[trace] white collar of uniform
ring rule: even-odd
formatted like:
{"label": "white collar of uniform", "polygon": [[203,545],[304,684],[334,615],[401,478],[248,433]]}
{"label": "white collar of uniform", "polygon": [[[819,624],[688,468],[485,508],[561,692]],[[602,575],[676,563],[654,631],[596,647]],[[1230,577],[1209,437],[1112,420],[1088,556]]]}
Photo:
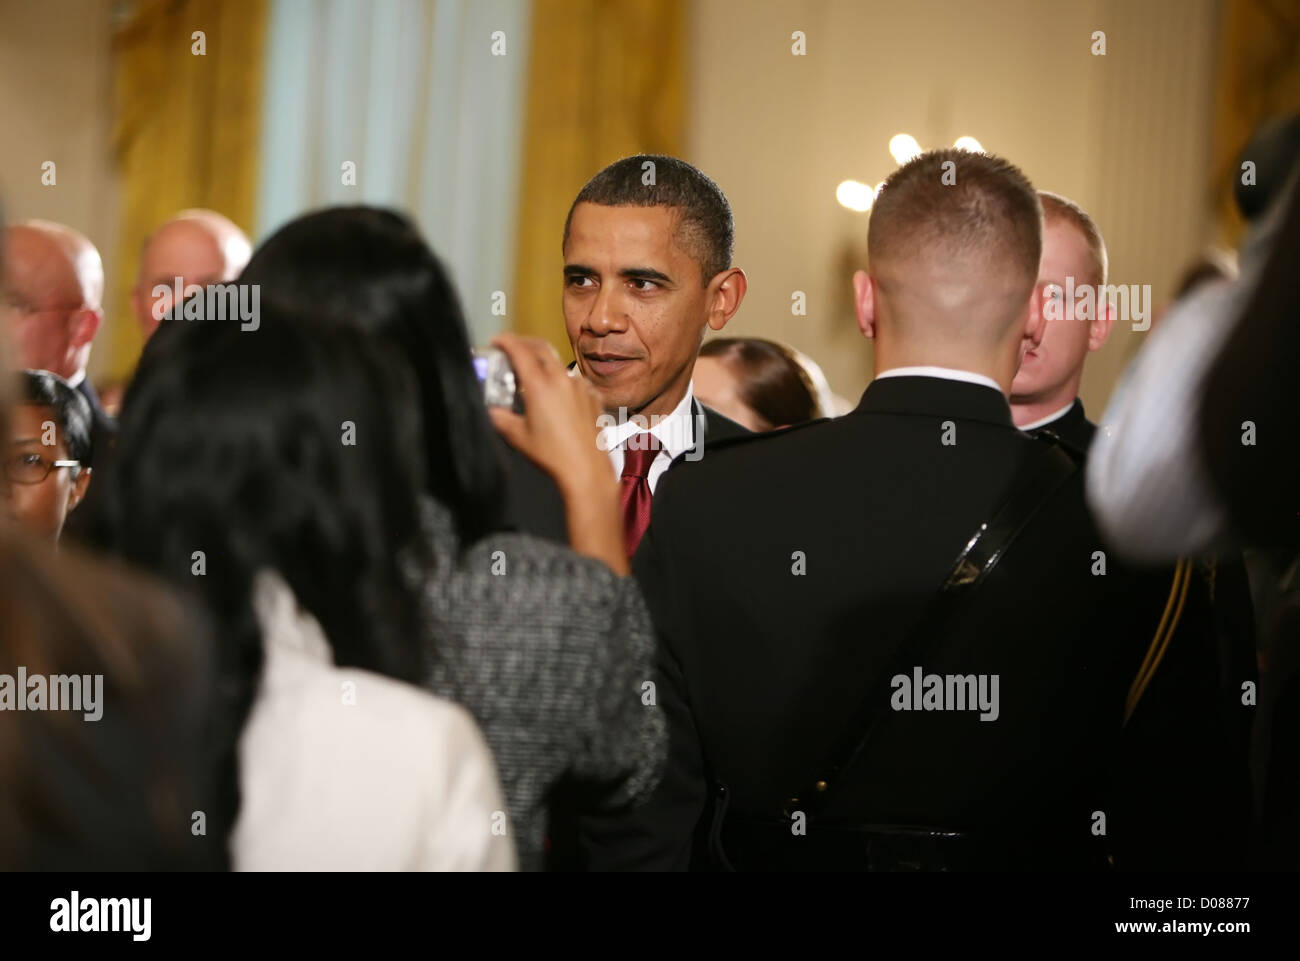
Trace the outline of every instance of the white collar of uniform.
{"label": "white collar of uniform", "polygon": [[292,650],[324,663],[333,663],[333,652],[319,624],[311,614],[301,608],[291,588],[279,573],[269,568],[261,568],[254,578],[253,605],[261,628],[265,655],[269,659],[278,651]]}
{"label": "white collar of uniform", "polygon": [[[598,437],[602,450],[611,451],[620,448],[629,437],[642,430],[647,430],[659,439],[660,449],[672,459],[691,449],[694,443],[695,429],[693,422],[693,380],[688,386],[683,398],[670,414],[661,418],[643,418],[639,415],[628,416],[624,413],[624,421],[603,426]],[[618,418],[620,414],[614,413],[605,416]]]}
{"label": "white collar of uniform", "polygon": [[86,378],[86,372],[84,368],[73,375],[73,376],[67,379],[67,382],[70,387],[77,388]]}
{"label": "white collar of uniform", "polygon": [[1022,431],[1025,432],[1040,428],[1059,419],[1071,410],[1074,405],[1075,401],[1071,401],[1056,411],[1043,418],[1028,424],[1023,425],[1018,428]]}
{"label": "white collar of uniform", "polygon": [[914,376],[931,377],[977,384],[990,387],[1002,395],[1003,391],[999,384],[988,376],[974,372],[957,369],[934,366],[909,366],[893,368],[876,374],[876,380],[893,377]]}

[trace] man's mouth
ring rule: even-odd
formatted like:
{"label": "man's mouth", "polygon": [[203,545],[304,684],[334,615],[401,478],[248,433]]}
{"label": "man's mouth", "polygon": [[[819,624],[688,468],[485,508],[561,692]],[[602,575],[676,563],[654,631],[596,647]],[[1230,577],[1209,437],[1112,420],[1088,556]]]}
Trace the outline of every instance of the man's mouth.
{"label": "man's mouth", "polygon": [[587,369],[595,376],[605,378],[617,376],[635,362],[636,358],[610,353],[584,353]]}

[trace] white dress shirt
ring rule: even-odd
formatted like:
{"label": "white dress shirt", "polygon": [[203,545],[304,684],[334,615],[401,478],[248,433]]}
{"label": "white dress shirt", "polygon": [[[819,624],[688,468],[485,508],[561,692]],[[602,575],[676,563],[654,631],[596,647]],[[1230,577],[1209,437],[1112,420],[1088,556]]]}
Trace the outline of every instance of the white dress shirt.
{"label": "white dress shirt", "polygon": [[624,463],[623,443],[637,432],[648,429],[659,441],[661,451],[652,463],[647,476],[648,485],[653,493],[661,476],[667,471],[673,460],[694,446],[696,429],[703,426],[694,424],[693,407],[693,382],[690,382],[683,398],[670,414],[654,423],[638,423],[629,417],[621,423],[603,427],[599,434],[599,444],[608,452],[615,475],[621,477]]}
{"label": "white dress shirt", "polygon": [[909,376],[924,376],[983,385],[990,387],[1000,394],[1004,393],[1000,385],[990,377],[974,372],[958,369],[934,366],[908,366],[889,369],[876,374],[875,379]]}
{"label": "white dress shirt", "polygon": [[1045,426],[1059,419],[1071,410],[1074,405],[1074,400],[1071,401],[1059,409],[1043,418],[1022,426],[1019,429],[1024,432],[1028,432]]}
{"label": "white dress shirt", "polygon": [[413,686],[366,671],[334,666],[331,649],[317,621],[299,608],[292,591],[278,574],[262,570],[255,581],[254,606],[263,631],[264,665],[258,692],[238,746],[242,804],[230,842],[234,870],[514,870],[517,862],[493,759],[472,717],[462,708]]}

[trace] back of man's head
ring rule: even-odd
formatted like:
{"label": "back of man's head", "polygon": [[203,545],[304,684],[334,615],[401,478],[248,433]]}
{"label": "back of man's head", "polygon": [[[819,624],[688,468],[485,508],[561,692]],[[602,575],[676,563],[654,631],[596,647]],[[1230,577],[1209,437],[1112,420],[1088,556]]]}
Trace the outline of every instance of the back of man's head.
{"label": "back of man's head", "polygon": [[868,241],[870,272],[876,287],[877,324],[883,333],[915,343],[961,342],[988,348],[1003,342],[1024,323],[1024,311],[1037,281],[1042,242],[1042,210],[1036,191],[1019,169],[1001,157],[953,149],[925,153],[898,169],[885,181],[871,211]]}

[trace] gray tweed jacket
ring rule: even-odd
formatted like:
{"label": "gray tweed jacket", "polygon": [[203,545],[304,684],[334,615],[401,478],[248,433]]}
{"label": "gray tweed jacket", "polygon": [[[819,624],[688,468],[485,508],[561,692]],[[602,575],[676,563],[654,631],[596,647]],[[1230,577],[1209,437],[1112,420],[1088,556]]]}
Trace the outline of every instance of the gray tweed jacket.
{"label": "gray tweed jacket", "polygon": [[602,804],[609,810],[641,801],[657,786],[668,744],[661,709],[643,704],[643,684],[653,679],[655,633],[638,585],[632,577],[618,577],[602,563],[579,555],[564,546],[523,534],[499,533],[462,548],[448,510],[428,499],[424,519],[436,567],[423,588],[425,612],[431,627],[427,689],[463,704],[475,717],[496,759],[522,870],[542,868],[547,796],[564,774],[609,789]]}

